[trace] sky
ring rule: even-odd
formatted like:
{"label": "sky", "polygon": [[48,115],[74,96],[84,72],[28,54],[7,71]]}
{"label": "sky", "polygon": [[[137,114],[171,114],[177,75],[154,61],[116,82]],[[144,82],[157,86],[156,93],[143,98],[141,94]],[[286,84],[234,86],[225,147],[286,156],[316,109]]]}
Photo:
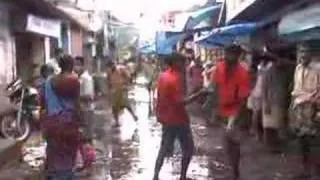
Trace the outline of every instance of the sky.
{"label": "sky", "polygon": [[[162,15],[166,12],[174,10],[185,10],[195,5],[199,4],[203,4],[208,0],[97,0],[99,5],[97,7],[109,10],[117,17],[121,20],[125,22],[132,22],[136,24],[136,26],[140,31],[140,40],[144,41],[144,40],[148,41],[150,39],[154,39],[154,36],[159,24],[159,21]],[[141,18],[141,13],[143,15]]]}
{"label": "sky", "polygon": [[98,7],[110,10],[118,17],[123,21],[132,22],[136,22],[140,20],[140,14],[143,13],[147,17],[158,17],[165,12],[173,10],[184,10],[196,4],[204,4],[207,0],[97,0],[99,5]]}
{"label": "sky", "polygon": [[[208,0],[96,0],[92,1],[86,0],[79,0],[80,3],[82,3],[82,7],[93,8],[97,10],[110,10],[112,14],[124,22],[133,22],[140,31],[140,39],[150,39],[154,38],[155,33],[159,26],[159,21],[162,15],[166,12],[176,10],[185,10],[195,5],[200,5],[205,4]],[[141,13],[143,15],[141,18]],[[94,4],[91,3],[94,2]]]}

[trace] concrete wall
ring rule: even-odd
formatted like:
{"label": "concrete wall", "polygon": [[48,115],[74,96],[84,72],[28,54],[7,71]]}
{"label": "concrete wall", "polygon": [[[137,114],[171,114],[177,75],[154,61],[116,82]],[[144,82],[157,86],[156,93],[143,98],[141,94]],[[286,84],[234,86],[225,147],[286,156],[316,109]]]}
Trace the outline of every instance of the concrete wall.
{"label": "concrete wall", "polygon": [[82,30],[78,27],[74,25],[71,25],[71,54],[74,56],[83,56],[83,34]]}
{"label": "concrete wall", "polygon": [[2,86],[7,83],[11,81],[14,77],[16,72],[15,63],[16,62],[15,57],[15,43],[14,38],[11,34],[10,29],[10,22],[9,12],[10,6],[0,1],[0,86]]}
{"label": "concrete wall", "polygon": [[45,43],[44,38],[45,37],[34,34],[28,33],[23,32],[25,33],[17,33],[15,34],[16,42],[16,53],[17,63],[18,75],[24,80],[31,80],[32,77],[35,76],[39,75],[39,69],[42,64],[45,63]]}

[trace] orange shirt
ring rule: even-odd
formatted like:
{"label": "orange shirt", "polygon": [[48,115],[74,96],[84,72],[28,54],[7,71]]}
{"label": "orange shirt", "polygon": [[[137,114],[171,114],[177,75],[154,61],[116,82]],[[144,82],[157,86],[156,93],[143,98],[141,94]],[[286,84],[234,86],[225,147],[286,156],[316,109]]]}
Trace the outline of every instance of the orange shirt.
{"label": "orange shirt", "polygon": [[236,116],[239,112],[241,107],[241,102],[249,96],[250,92],[250,76],[248,70],[239,63],[234,68],[228,78],[227,73],[227,64],[224,61],[217,63],[215,71],[212,74],[212,82],[218,86],[219,112],[222,117]]}
{"label": "orange shirt", "polygon": [[188,123],[189,119],[187,112],[183,103],[184,96],[183,83],[183,79],[182,75],[178,71],[171,68],[168,68],[167,70],[159,75],[157,86],[158,93],[157,102],[157,106],[156,110],[158,119],[162,124],[169,125],[179,125]]}

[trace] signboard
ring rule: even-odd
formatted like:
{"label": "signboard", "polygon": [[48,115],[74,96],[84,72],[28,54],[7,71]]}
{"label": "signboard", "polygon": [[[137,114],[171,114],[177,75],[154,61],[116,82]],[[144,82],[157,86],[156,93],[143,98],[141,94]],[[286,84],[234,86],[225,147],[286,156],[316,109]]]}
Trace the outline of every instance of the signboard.
{"label": "signboard", "polygon": [[232,20],[234,18],[240,13],[255,2],[257,0],[225,0],[226,6],[226,22],[228,22]]}
{"label": "signboard", "polygon": [[58,38],[60,37],[61,27],[61,22],[56,20],[46,19],[41,18],[33,15],[28,15],[27,18],[27,22],[26,31],[28,31],[44,35],[53,37]]}
{"label": "signboard", "polygon": [[161,25],[160,29],[163,31],[176,32],[181,32],[183,29],[186,21],[188,17],[185,13],[183,13],[180,11],[172,11],[163,15],[161,21]]}

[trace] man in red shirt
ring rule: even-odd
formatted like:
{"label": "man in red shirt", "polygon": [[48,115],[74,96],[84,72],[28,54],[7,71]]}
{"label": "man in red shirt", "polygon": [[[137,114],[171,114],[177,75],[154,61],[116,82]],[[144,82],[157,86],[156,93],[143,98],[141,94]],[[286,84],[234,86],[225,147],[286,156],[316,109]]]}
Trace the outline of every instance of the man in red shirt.
{"label": "man in red shirt", "polygon": [[185,107],[186,104],[191,102],[199,96],[201,92],[192,95],[187,98],[184,98],[183,71],[185,58],[179,54],[175,53],[165,58],[165,60],[169,67],[166,71],[162,72],[159,76],[157,86],[158,92],[156,114],[158,120],[162,125],[162,136],[161,145],[158,156],[156,162],[154,176],[153,180],[158,180],[158,177],[165,158],[168,154],[172,153],[174,142],[176,138],[179,140],[183,153],[182,163],[181,168],[181,173],[180,180],[186,180],[186,176],[187,170],[194,152],[194,144],[192,134],[189,123],[189,117]]}
{"label": "man in red shirt", "polygon": [[250,92],[250,82],[249,73],[247,69],[240,64],[239,60],[238,60],[242,52],[242,48],[236,45],[232,45],[225,49],[225,59],[217,64],[216,68],[212,75],[212,81],[215,86],[218,99],[218,113],[221,118],[225,119],[225,123],[227,124],[226,132],[224,142],[228,157],[232,166],[233,174],[233,179],[237,180],[239,177],[240,144],[241,131],[239,124],[243,123],[243,117],[240,117],[245,107],[247,98]]}

